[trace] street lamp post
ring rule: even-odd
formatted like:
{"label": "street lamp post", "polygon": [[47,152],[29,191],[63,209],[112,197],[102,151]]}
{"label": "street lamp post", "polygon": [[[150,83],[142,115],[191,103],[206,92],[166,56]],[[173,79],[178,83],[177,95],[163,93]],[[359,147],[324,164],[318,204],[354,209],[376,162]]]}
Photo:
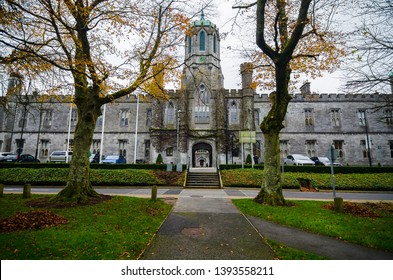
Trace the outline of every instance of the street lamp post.
{"label": "street lamp post", "polygon": [[176,140],[176,164],[180,163],[179,162],[179,139],[180,123],[180,116],[181,110],[178,110],[177,115],[177,132],[176,137],[177,135]]}
{"label": "street lamp post", "polygon": [[370,147],[371,149],[370,144],[370,142],[368,130],[368,125],[366,113],[366,110],[362,111],[364,112],[365,130],[366,134],[367,148],[367,155],[369,163],[369,166],[372,166],[371,152]]}
{"label": "street lamp post", "polygon": [[134,151],[134,164],[136,164],[137,147],[137,142],[138,126],[139,109],[139,94],[137,94],[137,106],[136,119],[135,130],[135,134]]}

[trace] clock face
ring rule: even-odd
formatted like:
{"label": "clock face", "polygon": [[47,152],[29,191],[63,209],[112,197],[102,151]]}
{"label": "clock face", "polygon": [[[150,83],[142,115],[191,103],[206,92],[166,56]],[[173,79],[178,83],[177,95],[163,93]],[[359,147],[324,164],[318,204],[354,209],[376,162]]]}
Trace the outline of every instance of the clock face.
{"label": "clock face", "polygon": [[199,58],[199,62],[205,62],[206,58],[205,56],[200,56]]}

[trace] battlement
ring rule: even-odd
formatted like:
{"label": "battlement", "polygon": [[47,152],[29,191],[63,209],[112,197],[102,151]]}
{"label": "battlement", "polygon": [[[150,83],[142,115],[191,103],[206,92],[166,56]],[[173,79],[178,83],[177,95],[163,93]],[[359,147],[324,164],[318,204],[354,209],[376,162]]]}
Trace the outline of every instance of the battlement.
{"label": "battlement", "polygon": [[[328,93],[320,94],[315,93],[305,94],[297,93],[295,94],[291,94],[292,98],[291,102],[362,102],[366,101],[373,102],[386,102],[387,94],[374,93],[372,94],[346,94],[342,93],[332,94],[326,94]],[[255,95],[254,100],[258,102],[263,102],[270,101],[269,94],[262,94],[260,95]]]}

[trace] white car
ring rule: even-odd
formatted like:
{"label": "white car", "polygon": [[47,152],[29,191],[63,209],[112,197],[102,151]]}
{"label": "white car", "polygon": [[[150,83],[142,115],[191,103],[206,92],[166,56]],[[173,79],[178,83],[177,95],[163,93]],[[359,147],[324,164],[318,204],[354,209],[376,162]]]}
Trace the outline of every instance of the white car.
{"label": "white car", "polygon": [[284,160],[284,164],[291,165],[315,165],[315,162],[310,159],[309,157],[299,154],[291,154],[293,155],[288,155]]}
{"label": "white car", "polygon": [[[49,158],[49,162],[66,162],[66,151],[56,151],[52,152]],[[68,161],[69,163],[72,157],[72,153],[70,150],[68,153]]]}

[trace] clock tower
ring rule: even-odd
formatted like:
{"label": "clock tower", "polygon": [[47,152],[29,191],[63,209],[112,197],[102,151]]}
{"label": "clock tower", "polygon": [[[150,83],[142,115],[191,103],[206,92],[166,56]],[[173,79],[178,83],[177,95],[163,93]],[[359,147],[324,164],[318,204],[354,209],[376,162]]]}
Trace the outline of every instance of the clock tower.
{"label": "clock tower", "polygon": [[217,90],[223,88],[223,77],[220,62],[220,40],[219,31],[211,21],[206,19],[203,11],[202,11],[200,20],[193,22],[187,35],[185,41],[185,67],[184,72],[183,85],[187,90],[196,89],[202,83],[210,90]]}

